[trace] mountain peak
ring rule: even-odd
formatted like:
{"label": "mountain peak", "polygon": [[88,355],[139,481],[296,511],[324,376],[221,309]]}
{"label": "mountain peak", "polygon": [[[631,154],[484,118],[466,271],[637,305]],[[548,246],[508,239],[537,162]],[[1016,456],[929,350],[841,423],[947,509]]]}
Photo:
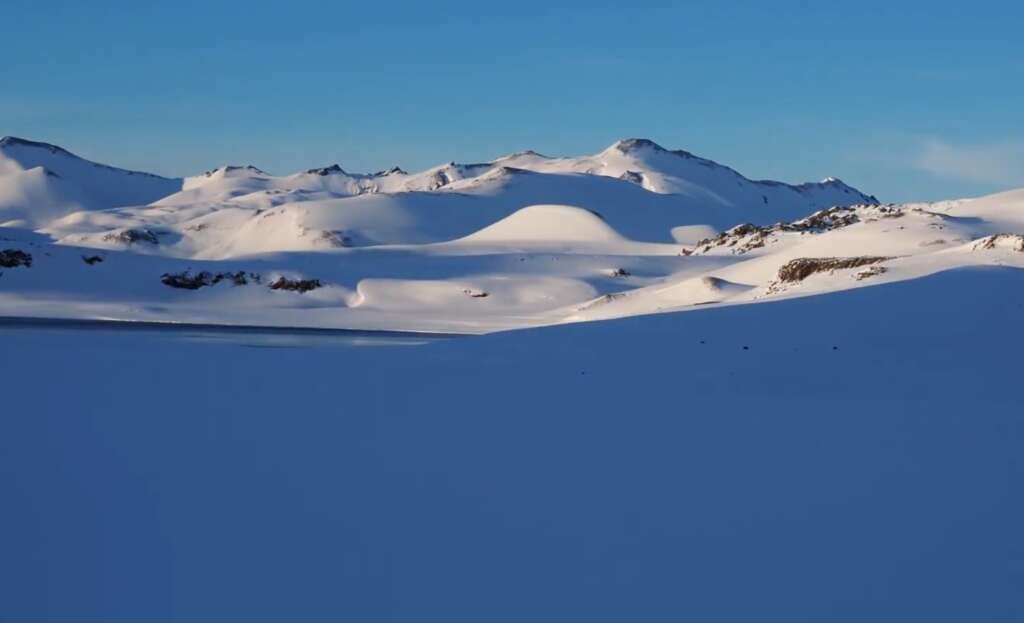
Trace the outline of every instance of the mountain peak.
{"label": "mountain peak", "polygon": [[651,139],[641,138],[626,138],[618,141],[604,151],[617,151],[623,154],[630,154],[646,149],[658,153],[670,154],[689,159],[695,159],[708,163],[712,162],[694,155],[693,153],[679,149],[669,149],[665,148]]}
{"label": "mountain peak", "polygon": [[819,182],[820,184],[825,185],[832,185],[842,187],[850,187],[840,179],[836,177],[829,176]]}
{"label": "mountain peak", "polygon": [[337,174],[346,175],[348,173],[337,164],[332,164],[332,165],[325,167],[309,169],[305,173],[315,175],[324,176]]}
{"label": "mountain peak", "polygon": [[618,141],[609,147],[609,150],[615,150],[625,154],[633,152],[642,149],[651,149],[655,151],[665,152],[669,151],[650,139],[642,138],[626,138]]}
{"label": "mountain peak", "polygon": [[507,155],[497,159],[495,162],[527,157],[533,157],[537,158],[548,159],[549,157],[532,150],[528,149],[526,150],[518,151]]}
{"label": "mountain peak", "polygon": [[397,166],[395,166],[389,169],[378,171],[370,175],[370,177],[383,177],[391,175],[408,175],[406,171]]}
{"label": "mountain peak", "polygon": [[252,165],[225,165],[209,170],[202,174],[206,177],[211,177],[217,174],[224,176],[229,176],[250,174],[255,175],[268,175],[266,172]]}

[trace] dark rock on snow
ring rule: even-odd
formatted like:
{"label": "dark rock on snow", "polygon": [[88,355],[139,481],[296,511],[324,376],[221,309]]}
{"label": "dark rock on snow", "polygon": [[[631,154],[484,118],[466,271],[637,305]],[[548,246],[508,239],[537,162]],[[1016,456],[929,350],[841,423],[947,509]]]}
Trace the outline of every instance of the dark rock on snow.
{"label": "dark rock on snow", "polygon": [[828,258],[797,258],[785,264],[779,269],[778,280],[782,282],[799,282],[816,273],[840,269],[846,269],[875,264],[891,259],[891,257],[877,256],[861,256],[857,257],[838,258],[834,257]]}
{"label": "dark rock on snow", "polygon": [[103,240],[109,242],[114,242],[129,245],[137,243],[146,243],[154,245],[159,244],[157,236],[154,232],[148,229],[127,229],[116,232],[112,232],[103,236]]}
{"label": "dark rock on snow", "polygon": [[322,282],[318,279],[290,279],[282,276],[269,285],[270,289],[275,290],[295,291],[300,293],[304,293],[322,287]]}
{"label": "dark rock on snow", "polygon": [[0,267],[11,268],[22,266],[28,268],[32,266],[32,258],[31,254],[25,252],[17,249],[5,249],[0,252]]}
{"label": "dark rock on snow", "polygon": [[163,284],[174,288],[196,290],[203,287],[211,286],[226,280],[237,286],[247,285],[250,281],[260,283],[260,275],[253,273],[246,273],[245,271],[214,273],[203,271],[194,274],[187,270],[180,273],[166,273],[160,277]]}

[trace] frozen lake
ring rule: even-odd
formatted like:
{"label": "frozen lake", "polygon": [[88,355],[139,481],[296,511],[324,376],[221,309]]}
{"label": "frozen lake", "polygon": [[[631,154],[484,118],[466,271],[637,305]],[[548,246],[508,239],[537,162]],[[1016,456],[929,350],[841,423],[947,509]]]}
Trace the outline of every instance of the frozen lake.
{"label": "frozen lake", "polygon": [[417,346],[440,340],[463,337],[455,334],[311,328],[272,327],[165,323],[17,317],[0,317],[0,338],[8,334],[74,334],[80,332],[107,334],[129,333],[144,339],[163,341],[206,342],[217,342],[253,347],[280,348]]}
{"label": "frozen lake", "polygon": [[1023,616],[1024,428],[1019,387],[1024,272],[987,270],[789,301],[437,341],[411,348],[351,346],[404,343],[360,335],[303,336],[299,348],[251,348],[286,336],[223,332],[25,327],[0,329],[0,585],[5,587],[0,619],[15,621],[544,621],[1021,621]]}

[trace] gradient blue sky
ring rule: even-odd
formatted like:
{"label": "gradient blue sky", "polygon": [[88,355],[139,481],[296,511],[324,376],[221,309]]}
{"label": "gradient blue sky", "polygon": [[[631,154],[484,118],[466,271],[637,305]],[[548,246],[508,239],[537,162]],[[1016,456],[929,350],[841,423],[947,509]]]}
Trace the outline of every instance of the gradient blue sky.
{"label": "gradient blue sky", "polygon": [[528,147],[552,155],[593,153],[620,137],[643,136],[729,164],[751,177],[801,181],[834,175],[888,201],[973,195],[1024,184],[1024,3],[884,2],[831,3],[821,2],[668,3],[616,2],[357,2],[227,3],[181,0],[147,8],[134,2],[77,2],[4,0],[0,9],[3,79],[0,83],[0,133],[54,142],[95,160],[172,175],[190,174],[224,163],[251,163],[278,174],[336,162],[355,172],[397,165],[413,170],[450,160],[484,160]]}

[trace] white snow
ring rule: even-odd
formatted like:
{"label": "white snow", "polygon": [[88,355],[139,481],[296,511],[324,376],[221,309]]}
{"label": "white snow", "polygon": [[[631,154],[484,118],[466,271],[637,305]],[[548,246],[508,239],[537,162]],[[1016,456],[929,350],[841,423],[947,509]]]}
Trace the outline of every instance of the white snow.
{"label": "white snow", "polygon": [[913,281],[797,299],[460,338],[413,348],[336,347],[325,337],[302,349],[306,337],[0,327],[3,415],[0,419],[0,572],[5,588],[0,612],[11,621],[569,621],[932,621],[1019,621],[1024,433],[1019,388],[1024,272],[1014,268],[956,269]]}
{"label": "white snow", "polygon": [[547,242],[551,241],[574,242],[614,242],[622,240],[622,236],[609,226],[597,215],[584,209],[571,206],[547,205],[527,206],[494,224],[463,238],[462,242],[473,243],[480,242],[489,243],[530,242],[534,241]]}
{"label": "white snow", "polygon": [[[833,178],[798,186],[749,180],[728,167],[642,139],[625,139],[592,156],[555,159],[527,151],[479,164],[448,163],[412,175],[397,168],[373,174],[352,174],[336,165],[278,177],[251,165],[221,167],[178,181],[96,165],[55,146],[11,138],[0,141],[0,212],[11,219],[0,231],[0,246],[33,254],[33,265],[7,268],[0,277],[0,315],[474,333],[801,296],[910,279],[974,264],[1024,267],[1014,236],[1024,231],[1024,191],[931,204],[884,206]],[[798,280],[779,279],[780,267],[800,258],[855,258],[865,256],[885,258],[871,265],[816,271]],[[194,278],[205,270],[211,277],[196,290],[170,287],[166,275]],[[282,275],[320,285],[302,292],[269,288]],[[250,275],[245,284],[220,276],[240,271]]]}
{"label": "white snow", "polygon": [[[90,164],[52,145],[0,140],[0,271],[0,620],[78,621],[576,621],[1020,621],[1023,427],[1018,364],[1024,343],[1024,190],[937,203],[885,206],[835,180],[797,186],[748,180],[728,167],[640,140],[625,140],[593,156],[553,159],[529,151],[481,164],[447,164],[419,173],[350,174],[337,165],[281,176],[242,166],[171,180]],[[328,328],[481,334],[469,337],[323,333]],[[134,322],[35,326],[24,319],[130,320]]]}
{"label": "white snow", "polygon": [[53,145],[5,136],[0,142],[0,223],[16,221],[34,225],[40,225],[55,217],[77,210],[87,210],[144,204],[157,200],[181,189],[183,180],[165,178],[151,174],[120,169],[91,162]]}

